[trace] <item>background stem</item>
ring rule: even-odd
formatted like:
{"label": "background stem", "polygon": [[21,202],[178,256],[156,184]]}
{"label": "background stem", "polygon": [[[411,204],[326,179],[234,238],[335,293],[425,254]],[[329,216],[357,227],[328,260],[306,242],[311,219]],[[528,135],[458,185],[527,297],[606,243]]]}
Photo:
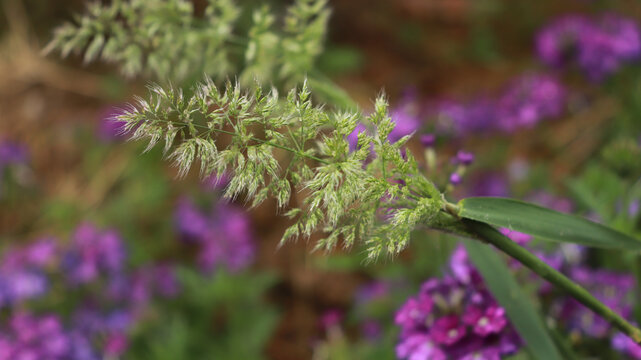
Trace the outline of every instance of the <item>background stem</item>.
{"label": "background stem", "polygon": [[519,245],[504,235],[488,224],[468,219],[462,219],[468,230],[474,235],[478,236],[480,240],[484,241],[493,245],[498,249],[517,260],[537,274],[556,286],[566,292],[582,304],[598,314],[637,343],[641,343],[641,331],[612,310],[597,299],[585,289],[558,271],[554,269],[524,248]]}

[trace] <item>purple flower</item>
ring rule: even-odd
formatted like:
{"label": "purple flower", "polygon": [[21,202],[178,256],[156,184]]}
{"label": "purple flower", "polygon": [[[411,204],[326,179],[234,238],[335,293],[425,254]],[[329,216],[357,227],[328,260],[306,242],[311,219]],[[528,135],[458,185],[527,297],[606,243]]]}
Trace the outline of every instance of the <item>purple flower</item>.
{"label": "purple flower", "polygon": [[465,314],[463,317],[463,321],[467,324],[473,327],[474,333],[484,337],[492,334],[501,332],[507,323],[505,312],[504,308],[493,305],[484,310],[472,305],[467,309]]}
{"label": "purple flower", "polygon": [[411,331],[422,328],[426,323],[427,318],[431,313],[433,306],[433,301],[429,296],[419,295],[419,298],[410,298],[397,312],[395,318],[395,323],[401,327],[405,331]]}
{"label": "purple flower", "polygon": [[99,139],[105,142],[111,142],[124,139],[127,135],[126,128],[126,122],[117,119],[123,113],[122,109],[115,107],[110,107],[102,111],[99,115],[99,120],[97,132],[97,135]]}
{"label": "purple flower", "polygon": [[395,142],[407,135],[409,135],[416,131],[420,126],[420,122],[417,116],[410,114],[410,110],[408,110],[407,105],[404,107],[400,107],[392,110],[390,114],[392,120],[395,126],[388,136],[389,142]]}
{"label": "purple flower", "polygon": [[0,170],[7,165],[12,165],[26,163],[28,160],[28,149],[23,145],[15,142],[6,141],[0,141]]}
{"label": "purple flower", "polygon": [[197,256],[197,260],[203,271],[210,272],[219,266],[223,266],[232,271],[239,271],[250,265],[254,258],[255,252],[254,241],[249,218],[245,212],[229,204],[221,202],[215,205],[212,213],[206,214],[197,209],[193,203],[186,199],[182,199],[179,203],[175,216],[178,229],[186,238],[200,245],[200,250]]}
{"label": "purple flower", "polygon": [[223,190],[229,184],[230,180],[230,176],[226,173],[218,174],[213,173],[207,177],[202,181],[203,189],[210,191],[219,190]]}
{"label": "purple flower", "polygon": [[628,206],[628,212],[627,210],[628,215],[630,218],[634,218],[639,214],[641,207],[641,202],[637,199],[635,199],[630,202]]}
{"label": "purple flower", "polygon": [[420,141],[423,146],[427,148],[433,147],[436,141],[436,136],[433,134],[424,134],[420,136]]}
{"label": "purple flower", "polygon": [[484,196],[507,197],[509,194],[509,185],[505,177],[495,173],[487,173],[485,174],[481,174],[471,179],[470,192],[470,196]]}
{"label": "purple flower", "polygon": [[557,19],[542,29],[537,36],[536,41],[536,47],[538,55],[542,61],[555,66],[560,66],[571,60],[578,48],[579,44],[583,42],[584,30],[590,27],[590,23],[588,19],[579,15],[569,15]]}
{"label": "purple flower", "polygon": [[383,281],[374,281],[372,282],[360,287],[356,295],[356,303],[364,303],[376,300],[376,299],[383,298],[389,294],[390,290],[390,283]]}
{"label": "purple flower", "polygon": [[65,330],[59,318],[54,315],[46,315],[38,317],[25,312],[20,312],[10,316],[7,327],[0,328],[0,359],[32,359],[37,360],[41,359],[62,360],[82,360],[73,356],[72,352],[73,348],[69,332]]}
{"label": "purple flower", "polygon": [[207,216],[199,211],[193,203],[192,201],[186,198],[181,198],[178,202],[174,215],[175,222],[178,232],[182,234],[186,239],[196,241],[201,241],[210,227],[210,222]]}
{"label": "purple flower", "polygon": [[538,74],[533,74],[520,77],[514,80],[507,88],[499,98],[497,102],[497,127],[501,130],[509,132],[525,128],[532,128],[542,120],[559,116],[565,107],[566,90],[556,79],[550,76]]}
{"label": "purple flower", "polygon": [[624,63],[637,60],[641,52],[641,33],[638,26],[634,21],[615,14],[604,14],[597,18],[592,18],[581,15],[571,15],[559,18],[542,29],[538,35],[536,41],[537,52],[542,61],[550,65],[559,67],[575,61],[591,80],[599,81],[618,70]]}
{"label": "purple flower", "polygon": [[461,184],[462,180],[462,178],[460,174],[456,172],[455,172],[450,175],[449,180],[450,184],[455,185],[455,186]]}
{"label": "purple flower", "polygon": [[101,232],[93,225],[89,223],[84,223],[77,227],[72,239],[74,246],[66,251],[64,258],[64,265],[70,282],[80,284],[90,282],[94,280],[101,274],[113,274],[122,270],[126,256],[124,246],[120,237],[115,231],[107,231]]}
{"label": "purple flower", "polygon": [[362,123],[358,123],[355,128],[346,138],[348,142],[350,151],[354,151],[357,149],[358,145],[358,137],[360,133],[367,133],[367,131],[366,127]]}
{"label": "purple flower", "polygon": [[19,248],[13,248],[6,251],[1,260],[0,267],[0,307],[15,305],[25,300],[37,298],[43,296],[49,290],[49,282],[48,278],[44,272],[44,268],[53,262],[56,251],[55,244],[53,239],[43,239]]}
{"label": "purple flower", "polygon": [[474,161],[475,157],[473,153],[468,152],[461,150],[459,150],[455,158],[455,162],[462,165],[469,166]]}
{"label": "purple flower", "polygon": [[621,333],[616,333],[612,338],[611,343],[613,348],[620,352],[629,356],[633,359],[641,359],[641,345],[638,344],[628,336]]}
{"label": "purple flower", "polygon": [[564,110],[566,102],[566,91],[564,87],[558,80],[551,76],[542,74],[530,74],[517,77],[495,98],[488,97],[466,102],[458,102],[446,101],[436,106],[431,113],[437,117],[437,129],[441,132],[461,135],[497,132],[513,132],[517,130],[532,128],[541,121],[559,116]]}
{"label": "purple flower", "polygon": [[547,192],[543,191],[538,191],[529,195],[526,199],[528,201],[533,202],[541,206],[549,208],[555,210],[559,212],[567,213],[571,213],[574,206],[570,199],[555,196]]}
{"label": "purple flower", "polygon": [[442,279],[434,278],[424,283],[418,295],[410,298],[397,312],[395,322],[400,328],[400,340],[396,350],[400,359],[429,359],[433,358],[454,359],[492,359],[515,353],[521,345],[520,339],[508,322],[504,309],[498,305],[486,288],[478,272],[469,262],[463,247],[458,247],[453,254],[450,263],[450,269],[454,274],[454,278],[446,274]]}
{"label": "purple flower", "polygon": [[[562,272],[567,273],[569,277],[592,293],[595,297],[624,318],[631,318],[634,301],[634,288],[636,284],[634,276],[602,269],[597,270],[589,268],[582,264],[585,258],[584,249],[580,248],[563,248],[561,252],[556,253],[555,267]],[[564,294],[555,294],[552,289],[544,283],[539,292],[552,297],[550,313],[555,318],[569,330],[589,337],[602,339],[608,337],[611,329],[611,324],[572,298],[568,297]],[[554,254],[546,256],[550,258]]]}
{"label": "purple flower", "polygon": [[456,343],[464,337],[466,333],[466,326],[459,321],[459,317],[455,315],[448,315],[436,320],[430,329],[430,337],[437,343],[445,345],[452,345]]}
{"label": "purple flower", "polygon": [[464,102],[444,101],[437,105],[432,113],[436,116],[437,121],[436,126],[440,132],[456,135],[460,135],[484,133],[495,129],[494,123],[496,118],[496,105],[494,100],[483,98],[464,103]]}
{"label": "purple flower", "polygon": [[447,359],[446,355],[433,341],[428,335],[420,333],[410,335],[400,341],[396,348],[396,354],[399,359],[416,360],[445,360]]}

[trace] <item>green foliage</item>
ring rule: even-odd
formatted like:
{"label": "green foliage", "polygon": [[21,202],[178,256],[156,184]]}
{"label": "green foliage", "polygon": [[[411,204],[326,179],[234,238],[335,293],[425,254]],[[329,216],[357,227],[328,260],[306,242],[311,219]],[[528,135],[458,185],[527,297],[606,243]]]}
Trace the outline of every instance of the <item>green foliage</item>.
{"label": "green foliage", "polygon": [[[297,0],[288,10],[281,29],[275,27],[277,16],[265,6],[253,12],[251,27],[245,36],[241,36],[246,30],[238,29],[236,23],[242,11],[233,0],[209,0],[203,14],[196,14],[192,1],[184,0],[115,0],[108,4],[90,3],[85,14],[58,28],[53,39],[44,51],[58,50],[64,57],[73,52],[83,53],[85,63],[98,59],[117,65],[123,74],[130,77],[142,74],[158,79],[179,82],[197,79],[204,73],[217,79],[223,79],[238,74],[242,84],[249,84],[256,78],[264,82],[298,83],[312,70],[315,59],[322,51],[329,13],[325,0]],[[239,66],[244,61],[244,70]]]}
{"label": "green foliage", "polygon": [[263,359],[264,348],[276,324],[278,317],[276,310],[263,299],[265,291],[275,283],[275,277],[269,274],[229,274],[221,270],[209,277],[183,267],[178,274],[182,286],[181,295],[156,309],[161,316],[149,322],[139,335],[134,337],[127,359],[147,359],[168,360],[193,358],[198,359]]}
{"label": "green foliage", "polygon": [[622,138],[611,143],[602,150],[602,156],[604,161],[610,168],[623,177],[637,178],[641,172],[641,166],[639,159],[641,156],[641,149],[635,140],[628,138]]}
{"label": "green foliage", "polygon": [[625,250],[641,250],[641,241],[600,224],[595,223],[583,218],[572,215],[560,213],[546,208],[512,199],[502,198],[479,197],[463,199],[459,204],[459,215],[464,218],[476,220],[522,232],[534,235],[543,239],[562,242],[570,242],[595,247]]}
{"label": "green foliage", "polygon": [[[387,139],[394,126],[389,116],[387,103],[382,96],[376,101],[375,110],[369,117],[356,112],[333,112],[312,104],[307,83],[299,91],[293,90],[282,100],[274,89],[265,95],[259,86],[255,86],[252,93],[241,93],[240,86],[229,83],[223,92],[208,79],[196,88],[192,97],[185,97],[180,90],[152,85],[150,100],[141,99],[117,119],[125,122],[134,139],[149,139],[149,149],[161,141],[183,176],[193,163],[199,160],[201,175],[228,173],[232,176],[225,195],[232,198],[245,194],[256,206],[269,197],[276,198],[280,209],[288,206],[293,191],[306,193],[302,207],[289,210],[285,215],[298,219],[284,234],[283,241],[300,236],[310,237],[317,230],[326,231],[327,237],[318,241],[317,248],[332,249],[341,239],[348,248],[358,239],[366,240],[370,260],[384,253],[396,254],[407,245],[412,230],[433,218],[443,206],[444,200],[433,184],[420,173],[416,160],[409,151],[403,156],[400,150],[410,136],[393,143]],[[370,132],[359,132],[357,148],[351,152],[347,136],[353,132],[358,122],[371,125]]]}

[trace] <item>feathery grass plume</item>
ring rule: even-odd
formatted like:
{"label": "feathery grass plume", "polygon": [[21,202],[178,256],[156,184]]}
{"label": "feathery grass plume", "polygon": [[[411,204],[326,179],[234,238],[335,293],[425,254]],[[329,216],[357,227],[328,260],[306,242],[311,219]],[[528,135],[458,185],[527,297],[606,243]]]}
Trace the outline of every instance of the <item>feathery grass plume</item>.
{"label": "feathery grass plume", "polygon": [[[174,83],[198,79],[204,73],[219,80],[239,73],[244,84],[251,84],[255,78],[275,83],[299,83],[312,68],[315,59],[322,51],[329,14],[326,0],[296,0],[288,10],[282,30],[274,27],[276,16],[265,6],[255,11],[252,25],[247,35],[243,36],[247,29],[239,29],[236,22],[241,14],[241,8],[232,0],[209,0],[203,14],[197,14],[191,1],[185,0],[115,0],[105,5],[94,1],[88,5],[86,13],[56,29],[53,39],[45,49],[45,53],[56,49],[65,57],[74,52],[83,54],[86,63],[99,59],[117,65],[123,74],[130,77],[142,75],[161,80],[171,79]],[[244,70],[237,65],[242,63],[242,54],[245,58]]]}
{"label": "feathery grass plume", "polygon": [[[317,243],[317,248],[331,249],[342,239],[345,246],[351,246],[358,239],[365,240],[372,260],[382,254],[396,254],[407,245],[411,231],[421,223],[429,222],[443,206],[444,200],[434,185],[419,172],[417,162],[409,151],[401,153],[401,149],[410,136],[393,143],[387,137],[395,126],[388,114],[388,105],[383,96],[377,98],[374,112],[367,117],[357,112],[335,112],[313,104],[307,82],[298,90],[292,90],[284,99],[274,90],[265,94],[257,83],[250,93],[241,92],[240,85],[227,82],[226,89],[220,89],[208,79],[196,87],[193,97],[185,97],[180,90],[150,85],[150,99],[141,99],[117,118],[132,132],[134,139],[149,139],[152,147],[162,138],[181,175],[185,175],[195,160],[199,160],[202,177],[226,172],[232,175],[225,193],[229,198],[244,195],[256,206],[269,197],[275,198],[281,208],[288,207],[292,191],[302,192],[305,196],[301,208],[290,209],[285,215],[298,220],[284,233],[283,240],[298,237],[308,237],[320,229],[328,235]],[[359,133],[357,148],[351,152],[347,138],[359,122],[368,124],[372,131]]]}

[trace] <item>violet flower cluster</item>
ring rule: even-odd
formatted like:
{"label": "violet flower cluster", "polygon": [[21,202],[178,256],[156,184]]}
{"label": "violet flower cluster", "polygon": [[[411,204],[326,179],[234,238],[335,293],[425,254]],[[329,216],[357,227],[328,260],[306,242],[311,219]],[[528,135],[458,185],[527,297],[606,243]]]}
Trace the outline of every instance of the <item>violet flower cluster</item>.
{"label": "violet flower cluster", "polygon": [[503,309],[490,294],[478,272],[469,262],[464,248],[460,247],[453,253],[450,263],[450,272],[441,278],[433,278],[423,284],[418,295],[410,298],[397,312],[395,322],[400,328],[400,341],[396,348],[397,358],[410,360],[469,359],[498,359],[518,351],[522,342],[510,324]]}
{"label": "violet flower cluster", "polygon": [[[179,293],[178,284],[172,268],[167,265],[150,265],[134,269],[127,268],[127,254],[121,238],[115,231],[101,231],[92,224],[84,223],[76,229],[69,244],[64,246],[53,238],[45,238],[24,246],[7,249],[2,257],[0,267],[0,305],[7,310],[8,321],[0,329],[0,359],[98,360],[107,357],[118,357],[126,351],[129,335],[137,324],[144,318],[152,301],[159,297],[170,297]],[[58,304],[60,293],[77,294],[71,313],[65,319],[52,313],[30,313],[26,310],[35,300],[40,304]]]}
{"label": "violet flower cluster", "polygon": [[[587,266],[587,248],[573,244],[561,245],[556,252],[539,254],[549,265],[566,274],[576,282],[585,288],[599,300],[624,318],[632,319],[635,302],[635,293],[636,281],[633,275],[605,269],[595,269]],[[641,359],[641,347],[621,333],[614,333],[611,324],[572,298],[564,295],[555,293],[552,288],[543,284],[539,291],[541,295],[551,298],[549,314],[560,325],[576,337],[580,337],[610,341],[614,349],[634,359]]]}
{"label": "violet flower cluster", "polygon": [[578,15],[568,15],[557,19],[543,28],[536,37],[536,48],[539,56],[543,62],[552,66],[561,67],[571,63],[576,64],[592,81],[600,81],[614,73],[625,64],[639,59],[641,52],[641,32],[637,23],[633,20],[611,13],[593,17]]}
{"label": "violet flower cluster", "polygon": [[560,116],[566,107],[567,90],[555,77],[543,74],[529,74],[514,79],[498,96],[481,98],[467,102],[449,101],[444,101],[434,106],[429,112],[431,117],[436,117],[436,127],[439,132],[458,136],[481,133],[502,132],[509,133],[522,129],[532,128],[542,121]]}
{"label": "violet flower cluster", "polygon": [[[550,266],[563,273],[586,289],[600,301],[625,318],[633,319],[633,312],[636,281],[633,275],[605,269],[596,269],[588,266],[588,248],[575,244],[563,244],[556,246],[554,251],[546,251],[531,242],[532,236],[503,228],[501,232],[519,244],[527,247]],[[537,277],[526,278],[529,283],[538,282],[538,291],[541,297],[548,300],[549,308],[546,312],[560,326],[571,333],[575,337],[610,341],[613,348],[633,359],[641,359],[641,347],[622,333],[614,333],[610,323],[587,308],[574,299],[564,294],[557,293],[551,285]],[[570,200],[554,196],[546,192],[536,192],[529,196],[530,200],[557,211],[570,213],[574,205]],[[521,268],[515,262],[514,268]]]}
{"label": "violet flower cluster", "polygon": [[255,256],[254,238],[251,229],[250,219],[244,211],[224,202],[218,202],[209,213],[201,211],[191,200],[184,198],[179,201],[175,211],[175,220],[177,229],[184,241],[198,246],[197,262],[202,271],[210,272],[219,267],[223,267],[231,271],[238,271],[250,266]]}

